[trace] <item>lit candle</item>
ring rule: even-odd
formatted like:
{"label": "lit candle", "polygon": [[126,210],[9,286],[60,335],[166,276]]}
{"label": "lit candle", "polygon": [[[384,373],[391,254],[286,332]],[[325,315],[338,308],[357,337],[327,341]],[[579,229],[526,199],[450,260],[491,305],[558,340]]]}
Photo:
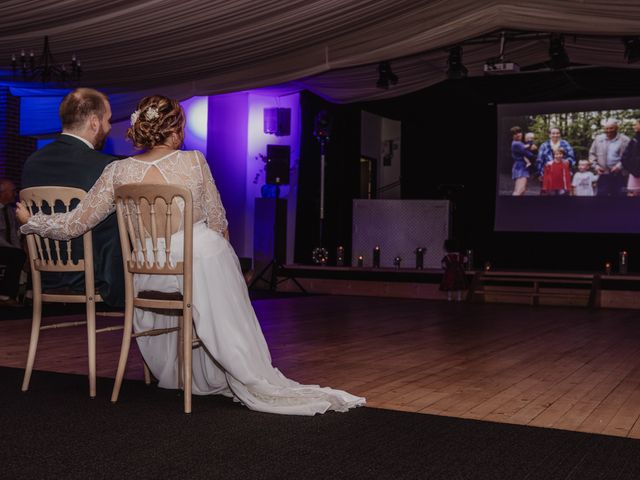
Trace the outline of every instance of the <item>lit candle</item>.
{"label": "lit candle", "polygon": [[338,266],[343,266],[344,264],[344,247],[340,246],[337,247],[336,264]]}
{"label": "lit candle", "polygon": [[627,251],[621,251],[619,254],[619,273],[622,274],[626,274],[628,271],[628,255]]}
{"label": "lit candle", "polygon": [[357,263],[358,267],[363,267],[364,265],[364,257],[361,255],[360,254],[357,258]]}
{"label": "lit candle", "polygon": [[380,247],[378,246],[376,246],[373,251],[373,267],[375,268],[379,268],[380,266]]}
{"label": "lit candle", "polygon": [[612,272],[612,266],[611,262],[606,262],[605,265],[605,273],[606,275],[610,275]]}

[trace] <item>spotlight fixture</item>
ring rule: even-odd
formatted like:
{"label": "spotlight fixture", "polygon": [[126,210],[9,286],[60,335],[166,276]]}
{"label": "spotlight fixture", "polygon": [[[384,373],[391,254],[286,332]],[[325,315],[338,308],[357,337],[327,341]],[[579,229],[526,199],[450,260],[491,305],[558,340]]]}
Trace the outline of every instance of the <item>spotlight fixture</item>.
{"label": "spotlight fixture", "polygon": [[379,77],[376,84],[377,88],[385,89],[389,89],[390,85],[396,85],[398,82],[398,77],[392,72],[390,63],[389,61],[379,62],[378,69]]}
{"label": "spotlight fixture", "polygon": [[637,62],[640,58],[640,37],[623,37],[622,41],[623,41],[625,48],[624,57],[627,61],[627,63],[632,63]]}
{"label": "spotlight fixture", "polygon": [[550,37],[549,52],[550,59],[548,63],[550,68],[554,70],[560,70],[566,68],[570,65],[570,59],[564,47],[564,35],[552,33]]}
{"label": "spotlight fixture", "polygon": [[449,50],[448,64],[448,68],[446,74],[449,79],[462,79],[467,77],[468,73],[467,68],[463,65],[462,60],[462,46],[455,46]]}

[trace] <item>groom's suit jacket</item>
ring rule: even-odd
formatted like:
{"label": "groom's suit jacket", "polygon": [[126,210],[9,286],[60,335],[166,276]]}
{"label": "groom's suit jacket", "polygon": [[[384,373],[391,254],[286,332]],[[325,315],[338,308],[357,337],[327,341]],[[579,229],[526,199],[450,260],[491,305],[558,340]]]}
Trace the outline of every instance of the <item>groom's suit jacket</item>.
{"label": "groom's suit jacket", "polygon": [[[79,188],[88,191],[96,181],[106,166],[116,158],[92,149],[81,141],[69,135],[59,135],[55,141],[45,146],[31,155],[24,164],[22,175],[22,188],[38,186],[62,186]],[[93,229],[93,252],[96,286],[104,301],[110,306],[119,307],[124,306],[124,284],[122,258],[116,216],[112,214]],[[43,289],[71,288],[73,291],[84,292],[84,274],[74,272],[65,274],[51,273],[42,273]],[[81,237],[73,240],[73,251],[83,252]]]}

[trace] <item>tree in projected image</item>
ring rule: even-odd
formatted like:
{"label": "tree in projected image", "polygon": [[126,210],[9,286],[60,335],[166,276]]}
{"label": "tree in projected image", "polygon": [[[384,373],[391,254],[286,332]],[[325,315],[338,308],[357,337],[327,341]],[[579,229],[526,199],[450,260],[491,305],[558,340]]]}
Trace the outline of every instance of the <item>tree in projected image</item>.
{"label": "tree in projected image", "polygon": [[620,121],[620,132],[630,137],[634,136],[633,125],[635,120],[640,118],[640,109],[626,109],[622,110],[608,110],[584,112],[573,112],[533,115],[527,117],[525,129],[535,134],[536,141],[541,143],[549,139],[549,131],[552,127],[559,128],[563,139],[569,142],[573,148],[577,160],[588,158],[588,152],[591,144],[596,135],[603,132],[603,123],[610,118],[614,118]]}

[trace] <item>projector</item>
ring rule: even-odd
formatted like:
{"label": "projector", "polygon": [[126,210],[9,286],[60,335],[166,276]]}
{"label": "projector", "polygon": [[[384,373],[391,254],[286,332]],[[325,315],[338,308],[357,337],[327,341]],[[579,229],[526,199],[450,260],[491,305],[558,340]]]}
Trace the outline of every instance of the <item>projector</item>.
{"label": "projector", "polygon": [[502,62],[489,62],[485,63],[484,68],[484,72],[488,74],[495,73],[512,73],[520,71],[520,66],[514,62],[504,61]]}

